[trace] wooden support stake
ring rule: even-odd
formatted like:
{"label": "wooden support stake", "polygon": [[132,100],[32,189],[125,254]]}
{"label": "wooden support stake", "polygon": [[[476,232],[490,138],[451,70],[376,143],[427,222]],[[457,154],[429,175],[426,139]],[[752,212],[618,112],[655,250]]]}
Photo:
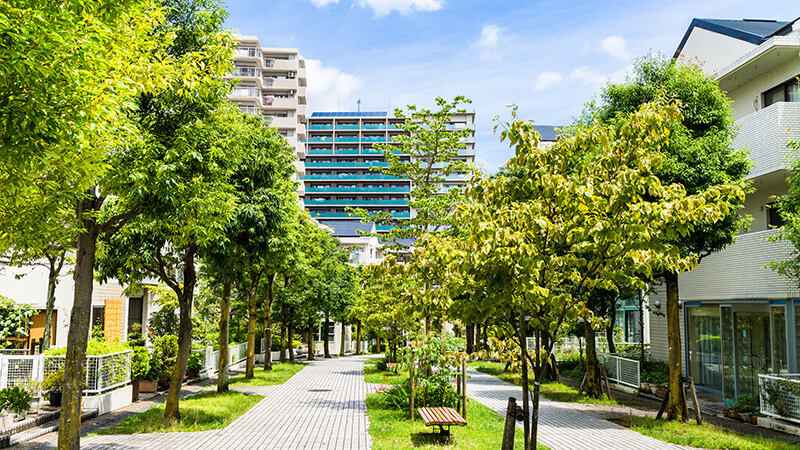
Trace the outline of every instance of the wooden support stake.
{"label": "wooden support stake", "polygon": [[656,420],[662,419],[661,418],[667,407],[669,400],[670,393],[668,389],[663,400],[660,408],[656,417]]}
{"label": "wooden support stake", "polygon": [[602,375],[604,379],[607,393],[609,399],[613,398],[612,397],[610,387],[610,383],[608,378],[607,371],[604,365],[601,365]]}
{"label": "wooden support stake", "polygon": [[703,421],[702,417],[702,413],[700,407],[698,398],[696,392],[695,385],[691,376],[685,378],[688,382],[690,390],[692,396],[693,404],[695,412],[695,418],[698,425],[702,425]]}
{"label": "wooden support stake", "polygon": [[514,438],[516,426],[516,414],[517,410],[516,399],[513,397],[509,397],[508,402],[502,445],[501,450],[513,450],[514,444]]}
{"label": "wooden support stake", "polygon": [[463,410],[462,412],[462,416],[465,420],[467,417],[467,406],[466,383],[466,359],[462,363],[461,377],[462,387],[461,389]]}
{"label": "wooden support stake", "polygon": [[415,365],[414,354],[413,349],[410,354],[410,420],[413,421],[415,417],[414,409],[415,385]]}
{"label": "wooden support stake", "polygon": [[585,373],[582,381],[580,385],[579,391],[578,395],[581,395],[585,387],[585,385],[587,378],[588,373],[589,372]]}

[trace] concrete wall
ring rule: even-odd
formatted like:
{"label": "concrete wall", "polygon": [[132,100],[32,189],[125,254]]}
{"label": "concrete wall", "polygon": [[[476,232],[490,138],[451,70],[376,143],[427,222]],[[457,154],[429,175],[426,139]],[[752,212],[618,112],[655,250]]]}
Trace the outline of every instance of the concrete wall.
{"label": "concrete wall", "polygon": [[681,53],[683,61],[700,64],[707,73],[715,74],[739,57],[756,48],[754,44],[703,29],[695,27],[685,44]]}

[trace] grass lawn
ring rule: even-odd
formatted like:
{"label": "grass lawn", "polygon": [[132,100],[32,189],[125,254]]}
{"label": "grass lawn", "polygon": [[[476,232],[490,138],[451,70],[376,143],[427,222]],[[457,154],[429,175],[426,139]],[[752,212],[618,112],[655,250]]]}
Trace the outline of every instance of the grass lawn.
{"label": "grass lawn", "polygon": [[[578,395],[578,388],[573,386],[556,382],[548,382],[540,385],[540,394],[548,399],[561,402],[592,404],[615,405],[638,406],[638,402],[612,398],[594,399],[582,394]],[[503,371],[505,365],[501,363],[478,361],[476,362],[470,362],[469,365],[476,370],[492,375],[505,381],[521,386],[521,374]],[[533,387],[533,381],[529,379],[529,386]]]}
{"label": "grass lawn", "polygon": [[281,384],[285,382],[295,374],[305,367],[305,364],[300,362],[293,363],[289,362],[273,364],[271,371],[266,371],[261,367],[256,367],[254,371],[254,378],[245,381],[244,374],[240,374],[230,378],[230,385],[253,386],[265,386]]}
{"label": "grass lawn", "polygon": [[111,428],[101,430],[96,434],[124,434],[166,432],[187,432],[220,429],[225,427],[261,400],[262,396],[244,394],[231,391],[224,393],[218,393],[214,391],[207,391],[182,399],[180,405],[181,421],[176,423],[163,420],[164,405],[155,406],[143,413],[128,418]]}
{"label": "grass lawn", "polygon": [[408,379],[409,375],[406,371],[401,369],[398,366],[398,373],[394,373],[394,370],[379,371],[375,365],[364,365],[364,377],[366,383],[375,383],[391,385],[394,384],[398,384]]}
{"label": "grass lawn", "polygon": [[695,422],[685,423],[632,416],[624,418],[610,420],[640,433],[667,442],[687,446],[711,449],[767,450],[781,450],[798,449],[797,445],[781,441],[756,436],[744,435],[706,423],[699,427]]}
{"label": "grass lawn", "polygon": [[383,359],[384,358],[379,358],[375,357],[377,358],[373,358],[365,360],[364,363],[366,365],[374,365],[379,361]]}
{"label": "grass lawn", "polygon": [[[369,429],[373,442],[373,450],[392,450],[417,448],[426,449],[440,449],[443,445],[452,449],[493,450],[500,448],[503,436],[504,422],[500,415],[477,402],[470,399],[468,403],[467,419],[468,425],[464,427],[452,427],[450,441],[445,443],[437,441],[435,437],[425,435],[432,432],[432,427],[426,427],[421,419],[410,421],[406,412],[394,409],[385,402],[385,394],[369,394],[366,399],[370,424]],[[517,429],[515,435],[515,448],[522,448],[523,435],[521,429]],[[539,443],[538,450],[549,449]]]}

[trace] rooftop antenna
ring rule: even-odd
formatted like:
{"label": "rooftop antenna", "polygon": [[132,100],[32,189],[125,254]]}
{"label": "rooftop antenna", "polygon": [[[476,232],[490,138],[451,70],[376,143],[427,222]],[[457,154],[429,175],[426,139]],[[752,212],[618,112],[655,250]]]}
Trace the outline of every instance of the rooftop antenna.
{"label": "rooftop antenna", "polygon": [[357,104],[358,105],[357,108],[357,112],[361,113],[360,112],[360,109],[361,99],[358,99]]}

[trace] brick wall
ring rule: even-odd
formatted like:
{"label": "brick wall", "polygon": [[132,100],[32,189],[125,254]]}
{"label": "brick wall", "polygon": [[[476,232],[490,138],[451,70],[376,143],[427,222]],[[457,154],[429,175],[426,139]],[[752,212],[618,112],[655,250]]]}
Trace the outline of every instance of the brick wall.
{"label": "brick wall", "polygon": [[800,59],[794,57],[793,59],[772,71],[735,90],[727,93],[733,102],[732,106],[734,119],[739,119],[743,118],[750,114],[763,109],[763,104],[762,93],[800,75]]}

